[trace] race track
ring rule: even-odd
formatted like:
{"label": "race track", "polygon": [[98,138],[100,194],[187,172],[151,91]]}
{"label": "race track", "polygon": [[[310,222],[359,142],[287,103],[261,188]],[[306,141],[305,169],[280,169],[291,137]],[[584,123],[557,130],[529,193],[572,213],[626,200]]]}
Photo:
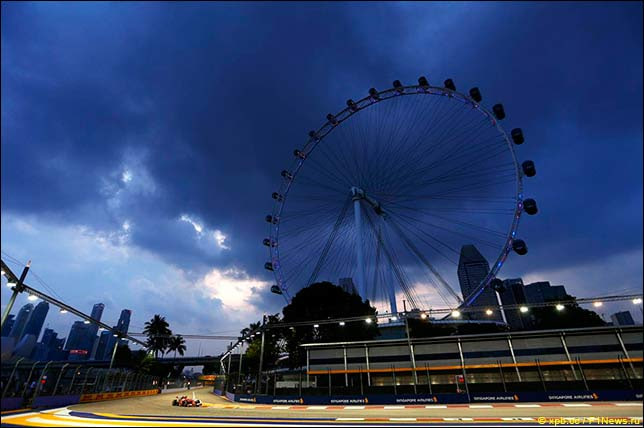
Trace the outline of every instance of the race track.
{"label": "race track", "polygon": [[211,426],[320,426],[324,425],[347,426],[358,426],[362,424],[377,424],[403,426],[464,423],[468,424],[477,423],[495,425],[503,424],[572,423],[579,425],[597,423],[642,424],[642,403],[634,402],[551,403],[524,403],[436,405],[377,405],[355,406],[259,405],[232,403],[211,393],[209,389],[198,389],[185,394],[201,399],[205,407],[189,408],[171,406],[172,394],[133,398],[75,405],[63,408],[2,415],[2,426],[131,426],[136,427]]}

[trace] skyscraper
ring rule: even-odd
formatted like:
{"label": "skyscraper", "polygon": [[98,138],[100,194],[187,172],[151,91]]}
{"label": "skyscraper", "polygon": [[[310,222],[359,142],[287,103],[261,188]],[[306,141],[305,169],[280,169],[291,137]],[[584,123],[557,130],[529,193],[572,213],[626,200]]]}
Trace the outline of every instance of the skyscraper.
{"label": "skyscraper", "polygon": [[621,311],[611,315],[611,319],[614,326],[636,325],[632,316],[630,311]]}
{"label": "skyscraper", "polygon": [[23,332],[25,328],[29,318],[34,308],[32,304],[28,303],[23,306],[20,310],[17,315],[13,326],[9,334],[9,337],[14,337],[16,344],[22,336]]}
{"label": "skyscraper", "polygon": [[123,309],[116,327],[115,328],[120,332],[124,334],[127,334],[129,326],[131,315],[131,310],[127,309]]}
{"label": "skyscraper", "polygon": [[[464,299],[468,298],[485,278],[490,270],[488,262],[482,255],[474,245],[464,245],[461,249],[457,273],[460,287]],[[495,291],[488,287],[478,296],[472,305],[492,309],[493,313],[490,317],[483,312],[468,312],[469,319],[502,321],[502,317],[498,309],[498,304]]]}
{"label": "skyscraper", "polygon": [[563,285],[551,286],[549,281],[541,281],[539,282],[531,283],[524,286],[523,290],[526,303],[540,303],[557,301],[562,300],[566,300],[567,296],[567,293]]}
{"label": "skyscraper", "polygon": [[[99,348],[102,348],[101,343],[97,346],[97,351],[95,357],[97,359],[110,359],[113,351],[118,339],[112,333],[108,331],[103,333],[110,333],[105,337],[107,337],[107,341],[102,357],[99,353]],[[114,329],[123,334],[127,334],[129,326],[131,315],[131,310],[127,309],[123,309],[120,316],[119,320],[116,326],[113,327]],[[102,340],[102,334],[101,337],[99,340]]]}
{"label": "skyscraper", "polygon": [[82,321],[75,321],[72,326],[67,340],[65,344],[65,350],[69,351],[70,359],[87,359],[89,355],[93,343],[90,340],[90,328],[91,324],[86,324]]}
{"label": "skyscraper", "polygon": [[[503,281],[504,290],[498,294],[500,295],[501,301],[504,306],[516,305],[525,303],[525,297],[523,293],[523,282],[521,278],[512,278]],[[512,330],[522,330],[528,325],[526,317],[517,309],[505,309],[504,311],[507,323]]]}
{"label": "skyscraper", "polygon": [[6,319],[4,324],[2,327],[0,336],[4,337],[8,336],[14,324],[15,320],[15,315],[11,314],[9,314]]}
{"label": "skyscraper", "polygon": [[[88,335],[88,340],[91,345],[90,352],[90,358],[94,358],[94,354],[98,341],[97,333],[99,328],[97,324],[92,323],[88,329],[87,333]],[[95,319],[95,320],[100,322],[104,308],[104,303],[98,303],[93,306],[91,314],[91,318]]]}
{"label": "skyscraper", "polygon": [[35,335],[37,341],[45,321],[49,308],[49,303],[45,301],[40,301],[36,306],[32,312],[27,322],[23,332],[22,336],[29,334]]}

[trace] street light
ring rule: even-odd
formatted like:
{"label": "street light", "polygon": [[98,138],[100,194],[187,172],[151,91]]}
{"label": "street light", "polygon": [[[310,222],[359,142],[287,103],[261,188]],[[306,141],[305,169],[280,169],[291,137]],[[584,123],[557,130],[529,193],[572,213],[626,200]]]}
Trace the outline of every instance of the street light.
{"label": "street light", "polygon": [[493,311],[491,309],[487,309],[485,312],[487,316],[488,315],[489,316],[493,314]]}
{"label": "street light", "polygon": [[604,304],[600,301],[597,301],[593,303],[593,306],[596,307],[600,307]]}
{"label": "street light", "polygon": [[560,304],[557,304],[555,307],[557,311],[561,311],[565,309],[564,305]]}
{"label": "street light", "polygon": [[90,321],[88,320],[84,320],[83,323],[86,324],[90,324]]}
{"label": "street light", "polygon": [[420,317],[421,319],[425,319],[427,318],[427,314],[425,313],[421,313]]}
{"label": "street light", "polygon": [[7,283],[7,287],[12,288],[16,286],[17,284],[16,282],[10,281]]}
{"label": "street light", "polygon": [[632,300],[633,304],[640,304],[642,303],[642,299],[640,298],[636,298]]}
{"label": "street light", "polygon": [[65,309],[60,309],[60,311],[58,311],[62,314],[65,314],[69,312]]}
{"label": "street light", "polygon": [[315,328],[319,328],[319,324],[314,324],[313,327]]}
{"label": "street light", "polygon": [[391,321],[396,321],[399,319],[395,316],[392,316]]}
{"label": "street light", "polygon": [[452,311],[451,315],[455,318],[459,318],[461,315],[460,311],[456,310]]}
{"label": "street light", "polygon": [[527,306],[521,306],[520,308],[520,312],[523,313],[527,313],[529,310]]}
{"label": "street light", "polygon": [[367,318],[366,320],[365,318],[365,322],[368,324],[371,324],[372,323],[372,319],[371,318]]}
{"label": "street light", "polygon": [[36,295],[30,294],[27,299],[30,301],[34,301],[38,299],[38,297]]}
{"label": "street light", "polygon": [[340,327],[341,326],[344,326],[346,324],[344,323],[346,322],[343,321],[339,322]]}

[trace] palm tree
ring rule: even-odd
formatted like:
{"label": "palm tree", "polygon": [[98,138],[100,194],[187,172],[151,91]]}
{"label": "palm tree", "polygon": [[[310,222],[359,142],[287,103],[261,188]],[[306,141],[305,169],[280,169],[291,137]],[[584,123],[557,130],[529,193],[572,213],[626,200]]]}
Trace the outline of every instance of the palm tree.
{"label": "palm tree", "polygon": [[158,357],[159,352],[164,353],[168,347],[169,340],[172,335],[169,325],[165,318],[160,316],[159,314],[155,314],[153,318],[149,321],[145,322],[145,327],[143,331],[148,337],[147,344],[149,349],[153,351],[156,359]]}
{"label": "palm tree", "polygon": [[[247,336],[251,332],[256,330],[261,326],[261,322],[255,322],[257,323],[252,323],[247,327],[241,330],[240,333],[241,335],[239,339],[242,339]],[[247,341],[248,343],[252,340],[248,339]]]}
{"label": "palm tree", "polygon": [[176,335],[169,339],[168,348],[168,352],[174,351],[174,356],[175,360],[176,358],[177,351],[181,357],[187,349],[186,347],[184,338],[180,335]]}

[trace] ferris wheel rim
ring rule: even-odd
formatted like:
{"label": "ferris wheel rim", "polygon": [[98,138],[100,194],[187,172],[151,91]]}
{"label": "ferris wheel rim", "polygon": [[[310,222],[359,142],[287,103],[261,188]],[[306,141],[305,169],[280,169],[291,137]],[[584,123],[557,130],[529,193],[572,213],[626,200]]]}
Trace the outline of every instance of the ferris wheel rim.
{"label": "ferris wheel rim", "polygon": [[516,189],[514,199],[515,203],[513,219],[503,244],[503,249],[491,266],[488,274],[469,296],[463,296],[463,303],[459,307],[467,304],[468,298],[478,293],[490,283],[497,275],[512,249],[512,244],[515,238],[522,212],[523,194],[522,172],[519,165],[513,143],[493,113],[488,110],[469,96],[458,91],[443,87],[427,85],[408,85],[386,89],[370,94],[354,103],[354,108],[348,106],[335,115],[331,115],[335,123],[329,117],[317,131],[312,131],[310,137],[301,152],[302,157],[296,157],[288,171],[291,176],[283,178],[278,191],[281,198],[275,201],[272,215],[276,222],[271,222],[269,229],[269,238],[272,243],[269,247],[270,261],[277,285],[287,302],[290,302],[289,285],[284,283],[280,261],[279,237],[280,225],[279,219],[282,214],[290,189],[305,161],[315,149],[331,132],[356,114],[376,104],[403,96],[425,95],[442,96],[470,105],[488,119],[503,138],[510,152],[514,168]]}

